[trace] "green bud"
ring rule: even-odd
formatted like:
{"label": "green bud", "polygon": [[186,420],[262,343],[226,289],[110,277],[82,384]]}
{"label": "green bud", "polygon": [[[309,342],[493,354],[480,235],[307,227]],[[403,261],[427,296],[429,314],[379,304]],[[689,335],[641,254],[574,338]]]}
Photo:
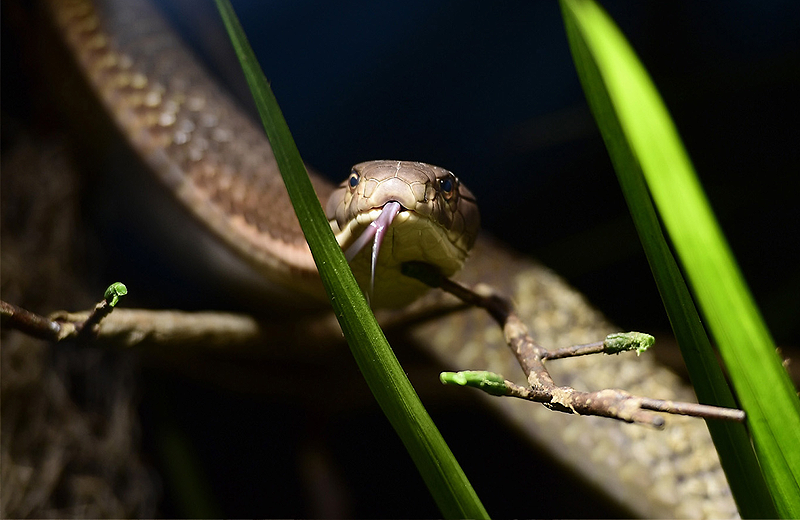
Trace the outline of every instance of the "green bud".
{"label": "green bud", "polygon": [[127,294],[127,289],[124,284],[119,282],[115,282],[109,286],[106,290],[104,294],[104,298],[108,303],[111,307],[115,307],[119,301],[120,297],[121,297]]}
{"label": "green bud", "polygon": [[624,351],[636,350],[638,356],[653,345],[655,341],[654,337],[648,334],[637,332],[628,332],[624,333],[616,333],[608,335],[604,341],[605,354],[617,354]]}
{"label": "green bud", "polygon": [[455,384],[461,386],[467,386],[477,388],[492,395],[499,395],[497,396],[507,395],[508,391],[506,386],[504,377],[496,373],[485,371],[462,371],[457,373],[451,372],[441,372],[440,379],[443,384]]}

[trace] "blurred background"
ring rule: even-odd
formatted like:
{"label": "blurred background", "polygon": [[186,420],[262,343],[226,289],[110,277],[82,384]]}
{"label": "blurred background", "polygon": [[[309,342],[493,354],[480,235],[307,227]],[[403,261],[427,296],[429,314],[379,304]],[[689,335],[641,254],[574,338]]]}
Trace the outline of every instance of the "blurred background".
{"label": "blurred background", "polygon": [[[409,159],[433,163],[454,171],[479,198],[484,229],[563,275],[622,329],[647,331],[657,336],[656,354],[681,372],[663,309],[600,136],[589,113],[571,60],[557,2],[405,2],[233,1],[306,162],[334,180],[345,179],[352,164],[370,159]],[[800,192],[800,131],[797,95],[800,85],[800,11],[794,1],[757,2],[602,2],[632,44],[664,98],[735,255],[779,347],[796,359],[800,322],[800,213],[796,200]],[[135,369],[138,383],[129,402],[138,407],[142,428],[142,460],[157,473],[157,512],[165,516],[302,516],[317,515],[432,517],[438,513],[398,441],[369,399],[359,399],[336,413],[297,408],[277,397],[232,390],[181,377],[145,363]],[[549,463],[519,441],[488,411],[468,397],[440,403],[434,399],[431,411],[493,516],[621,516],[627,512],[592,500],[563,502],[557,490],[565,477],[553,472],[553,489],[531,496],[527,482],[496,484],[490,476],[502,472],[520,475]],[[95,267],[90,280],[125,279],[147,289],[137,304],[208,308],[220,301],[217,294],[194,294],[185,302],[174,292],[176,272],[157,264],[147,246],[119,243],[119,230],[85,206],[77,219],[91,230],[86,243]],[[162,2],[165,13],[217,76],[248,106],[247,95],[212,2]],[[16,35],[2,30],[3,153],[7,155],[23,132],[52,132],[50,119],[30,115],[44,113],[28,89],[28,64],[18,56]],[[471,466],[469,453],[486,445],[499,446],[495,467]],[[177,456],[200,483],[188,492],[178,483],[194,479],[168,474],[176,460]],[[500,423],[479,433],[464,433],[459,426],[466,416]],[[330,504],[316,507],[307,490],[327,487]],[[101,250],[123,251],[111,262],[97,260]],[[408,359],[412,366],[427,364],[424,357]],[[328,475],[309,486],[309,474]],[[15,224],[4,214],[4,232]],[[358,374],[347,371],[358,391]]]}

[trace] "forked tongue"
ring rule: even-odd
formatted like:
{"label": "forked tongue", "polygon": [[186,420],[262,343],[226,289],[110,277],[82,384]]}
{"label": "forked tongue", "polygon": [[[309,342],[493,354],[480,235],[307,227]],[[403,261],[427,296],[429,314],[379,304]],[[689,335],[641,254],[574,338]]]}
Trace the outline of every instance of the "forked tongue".
{"label": "forked tongue", "polygon": [[387,230],[402,207],[398,202],[392,201],[384,205],[380,215],[372,222],[368,226],[359,237],[348,249],[345,255],[348,263],[365,247],[368,242],[373,241],[371,260],[371,274],[369,295],[372,295],[374,288],[374,283],[377,261],[381,245]]}

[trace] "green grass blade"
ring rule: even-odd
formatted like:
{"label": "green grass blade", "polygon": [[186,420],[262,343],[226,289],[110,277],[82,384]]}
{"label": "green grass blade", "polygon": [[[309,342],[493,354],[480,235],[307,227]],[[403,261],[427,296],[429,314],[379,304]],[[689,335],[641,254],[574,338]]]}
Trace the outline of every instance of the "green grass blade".
{"label": "green grass blade", "polygon": [[[487,514],[476,494],[418,397],[394,355],[363,296],[335,239],[308,177],[298,151],[281,112],[228,0],[217,0],[217,5],[240,60],[277,160],[280,170],[338,319],[359,367],[376,399],[409,452],[442,513],[449,518],[488,518]],[[392,479],[387,476],[387,486]]]}
{"label": "green grass blade", "polygon": [[742,516],[749,517],[771,517],[777,514],[765,493],[759,470],[759,463],[778,512],[783,517],[800,517],[800,403],[707,202],[670,117],[648,75],[613,22],[592,0],[561,0],[561,5],[572,52],[582,83],[618,175],[700,400],[726,405],[731,402],[689,294],[665,242],[650,197],[655,202],[723,358],[742,406],[747,413],[758,460],[754,459],[743,427],[708,423]]}

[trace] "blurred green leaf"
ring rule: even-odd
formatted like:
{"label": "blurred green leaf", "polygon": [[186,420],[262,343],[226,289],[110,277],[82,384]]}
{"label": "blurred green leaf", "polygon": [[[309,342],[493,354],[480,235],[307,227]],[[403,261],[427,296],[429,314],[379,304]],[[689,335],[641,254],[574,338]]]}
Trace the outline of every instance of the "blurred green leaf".
{"label": "blurred green leaf", "polygon": [[[560,0],[569,42],[584,90],[610,154],[700,401],[730,407],[734,402],[716,362],[692,298],[662,234],[659,218],[663,221],[724,360],[741,405],[747,413],[758,460],[754,456],[746,430],[738,424],[708,423],[742,517],[800,517],[800,402],[718,226],[669,115],[649,77],[625,39],[606,13],[591,0]],[[653,200],[660,211],[656,217]],[[766,485],[775,503],[770,500]]]}

